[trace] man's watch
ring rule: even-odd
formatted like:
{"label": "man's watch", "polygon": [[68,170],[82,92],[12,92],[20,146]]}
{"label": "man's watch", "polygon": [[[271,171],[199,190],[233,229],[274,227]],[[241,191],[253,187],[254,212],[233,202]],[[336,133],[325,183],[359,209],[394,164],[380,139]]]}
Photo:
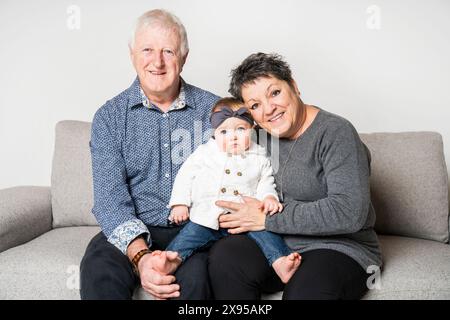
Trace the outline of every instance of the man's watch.
{"label": "man's watch", "polygon": [[152,252],[150,249],[146,248],[141,250],[135,254],[131,262],[134,268],[135,273],[138,275],[139,275],[139,273],[138,264],[140,260],[143,256]]}

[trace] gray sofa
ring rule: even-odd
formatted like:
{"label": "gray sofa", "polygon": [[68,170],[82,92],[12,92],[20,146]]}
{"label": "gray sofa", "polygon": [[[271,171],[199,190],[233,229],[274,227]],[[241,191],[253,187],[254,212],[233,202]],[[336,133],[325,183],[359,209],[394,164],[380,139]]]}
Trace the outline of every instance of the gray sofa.
{"label": "gray sofa", "polygon": [[[386,133],[360,134],[372,153],[372,173],[371,182],[373,202],[377,213],[376,229],[379,234],[384,262],[379,289],[370,290],[364,299],[450,299],[450,267],[448,181],[441,135],[431,132],[413,132],[409,133]],[[88,143],[90,139],[90,122],[62,121],[56,125],[56,138],[52,172],[51,187],[17,187],[0,190],[0,299],[79,299],[79,265],[88,242],[100,230],[91,212],[93,199],[92,192],[90,153]],[[142,290],[136,291],[136,299],[148,298]],[[264,298],[280,298],[280,293]]]}

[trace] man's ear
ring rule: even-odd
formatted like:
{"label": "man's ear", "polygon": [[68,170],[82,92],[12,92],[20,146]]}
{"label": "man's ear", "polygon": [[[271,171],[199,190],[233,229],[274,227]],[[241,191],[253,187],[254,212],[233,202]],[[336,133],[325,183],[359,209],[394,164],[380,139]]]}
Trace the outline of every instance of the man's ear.
{"label": "man's ear", "polygon": [[128,46],[129,50],[130,59],[134,67],[134,51],[130,45]]}
{"label": "man's ear", "polygon": [[185,55],[182,57],[181,62],[181,70],[183,70],[184,65],[186,62],[189,52],[188,50]]}
{"label": "man's ear", "polygon": [[129,43],[128,46],[130,57],[132,57],[133,53],[133,49],[131,45],[131,43]]}

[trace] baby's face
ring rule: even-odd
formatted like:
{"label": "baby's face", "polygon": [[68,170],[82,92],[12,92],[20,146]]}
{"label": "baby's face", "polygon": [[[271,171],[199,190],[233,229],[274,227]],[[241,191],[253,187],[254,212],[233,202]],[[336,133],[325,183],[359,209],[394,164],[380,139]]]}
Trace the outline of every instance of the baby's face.
{"label": "baby's face", "polygon": [[238,118],[232,117],[224,121],[214,132],[214,136],[219,148],[221,151],[233,154],[240,154],[249,149],[251,140],[250,138],[252,126],[246,121]]}

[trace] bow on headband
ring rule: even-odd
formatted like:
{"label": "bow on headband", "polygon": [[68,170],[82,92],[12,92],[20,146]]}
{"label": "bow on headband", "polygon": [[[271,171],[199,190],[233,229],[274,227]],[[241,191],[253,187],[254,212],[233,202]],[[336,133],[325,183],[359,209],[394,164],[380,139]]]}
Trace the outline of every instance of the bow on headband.
{"label": "bow on headband", "polygon": [[220,111],[214,112],[211,114],[210,118],[211,126],[215,129],[219,127],[223,122],[229,118],[235,117],[243,120],[246,121],[252,125],[254,124],[254,121],[247,108],[243,107],[235,111],[233,111],[230,107],[226,106],[223,106]]}

